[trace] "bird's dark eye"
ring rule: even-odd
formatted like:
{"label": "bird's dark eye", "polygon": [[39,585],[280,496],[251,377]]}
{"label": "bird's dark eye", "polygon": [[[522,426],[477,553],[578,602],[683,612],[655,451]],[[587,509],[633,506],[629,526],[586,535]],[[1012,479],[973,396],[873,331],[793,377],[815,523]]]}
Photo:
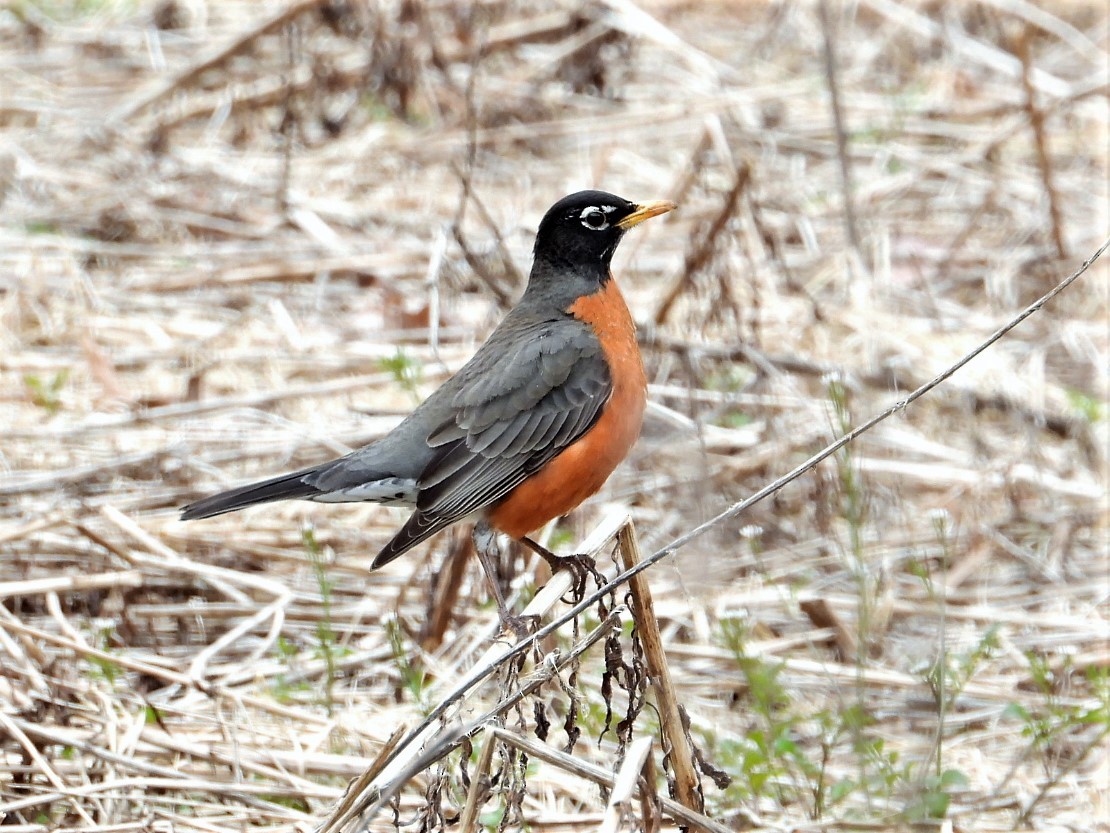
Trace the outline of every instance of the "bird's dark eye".
{"label": "bird's dark eye", "polygon": [[602,230],[608,227],[609,224],[605,212],[597,208],[587,208],[581,213],[580,218],[583,224],[588,228],[595,230]]}

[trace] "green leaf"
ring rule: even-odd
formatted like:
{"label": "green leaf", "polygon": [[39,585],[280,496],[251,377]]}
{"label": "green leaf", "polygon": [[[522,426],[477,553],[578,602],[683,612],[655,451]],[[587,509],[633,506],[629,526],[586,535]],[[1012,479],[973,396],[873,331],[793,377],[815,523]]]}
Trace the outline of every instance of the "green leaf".
{"label": "green leaf", "polygon": [[962,771],[954,769],[947,769],[940,775],[938,784],[941,788],[960,787],[965,787],[969,785],[969,779]]}

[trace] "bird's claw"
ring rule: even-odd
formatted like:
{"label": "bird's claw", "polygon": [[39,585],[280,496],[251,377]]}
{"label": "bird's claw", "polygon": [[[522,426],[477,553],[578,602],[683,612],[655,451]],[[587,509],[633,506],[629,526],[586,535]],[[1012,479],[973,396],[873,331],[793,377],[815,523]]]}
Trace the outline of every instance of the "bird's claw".
{"label": "bird's claw", "polygon": [[546,550],[536,552],[548,563],[553,575],[562,570],[566,570],[570,572],[573,578],[574,595],[579,598],[584,595],[587,577],[593,578],[599,588],[606,583],[604,577],[597,569],[594,559],[585,554],[579,553],[561,556]]}
{"label": "bird's claw", "polygon": [[519,642],[532,638],[539,623],[539,617],[534,615],[524,616],[518,616],[505,611],[500,611],[500,621],[503,632],[511,632]]}

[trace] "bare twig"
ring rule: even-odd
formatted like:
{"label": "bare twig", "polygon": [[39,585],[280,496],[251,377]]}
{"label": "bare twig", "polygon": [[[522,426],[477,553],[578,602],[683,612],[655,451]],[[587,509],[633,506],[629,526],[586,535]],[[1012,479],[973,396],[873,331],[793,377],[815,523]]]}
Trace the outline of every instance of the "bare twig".
{"label": "bare twig", "polygon": [[[495,706],[463,727],[450,726],[436,733],[428,732],[435,724],[426,720],[414,731],[410,731],[396,749],[377,780],[380,784],[368,783],[358,801],[352,804],[350,814],[363,814],[364,824],[369,824],[380,810],[389,803],[401,788],[419,773],[454,750],[464,737],[472,735],[550,681],[562,670],[577,661],[579,656],[620,625],[621,615],[628,610],[622,607],[617,609],[567,652],[552,656],[550,661],[543,664],[507,696],[502,698]],[[447,705],[458,702],[473,686],[465,682],[432,711],[442,717]],[[484,678],[495,668],[502,668],[503,660],[496,659],[481,666],[477,672],[478,679]],[[474,678],[476,673],[472,670],[467,677]]]}
{"label": "bare twig", "polygon": [[[674,773],[676,798],[683,805],[697,812],[704,810],[704,800],[684,716],[672,679],[655,613],[650,588],[644,576],[634,576],[629,583],[632,599],[636,630],[643,645],[645,658],[660,714],[661,728],[664,739],[664,761]],[[619,531],[617,537],[625,571],[635,567],[642,558],[634,526],[630,522]]]}
{"label": "bare twig", "polygon": [[135,570],[127,570],[108,573],[79,576],[52,577],[22,581],[0,582],[0,598],[15,596],[25,596],[49,593],[78,592],[112,587],[131,588],[142,586],[143,580],[142,572]]}
{"label": "bare twig", "polygon": [[1062,216],[1060,206],[1060,197],[1054,182],[1052,160],[1048,151],[1044,115],[1036,100],[1036,91],[1032,81],[1033,66],[1029,47],[1030,33],[1026,24],[1010,40],[1010,49],[1021,63],[1021,83],[1024,96],[1024,105],[1032,132],[1042,181],[1047,201],[1050,228],[1057,258],[1064,261],[1068,256],[1062,225]]}
{"label": "bare twig", "polygon": [[[496,727],[492,730],[496,738],[525,752],[531,757],[557,766],[580,777],[611,789],[616,781],[612,774],[589,762],[523,737],[509,730]],[[669,798],[658,796],[664,811],[678,822],[696,826],[712,833],[731,833],[731,828],[692,810]],[[763,825],[754,815],[743,810],[744,818],[758,828]],[[639,795],[638,786],[632,795]]]}
{"label": "bare twig", "polygon": [[732,186],[722,202],[720,208],[704,233],[687,254],[682,271],[662,300],[654,315],[654,323],[659,326],[668,319],[673,306],[682,294],[687,291],[699,271],[703,269],[712,256],[719,238],[730,220],[735,215],[740,199],[748,184],[750,177],[750,168],[746,163],[742,163],[736,172]]}
{"label": "bare twig", "polygon": [[157,84],[154,88],[139,96],[111,116],[112,121],[127,121],[174,92],[190,85],[204,73],[219,66],[249,48],[254,41],[277,30],[302,14],[320,5],[325,0],[300,0],[284,8],[208,56],[193,64],[170,80]]}
{"label": "bare twig", "polygon": [[497,746],[497,741],[491,729],[483,733],[477,764],[471,772],[471,782],[464,807],[459,822],[459,833],[473,833],[481,806],[489,789],[489,771],[493,756]]}
{"label": "bare twig", "polygon": [[[469,169],[463,170],[455,169],[462,188],[459,209],[452,227],[453,236],[463,253],[468,265],[484,282],[493,292],[502,307],[508,308],[515,302],[517,293],[524,284],[524,277],[514,263],[505,243],[500,229],[473,189]],[[500,277],[493,274],[482,260],[472,249],[462,230],[462,222],[468,203],[473,203],[483,223],[494,238],[502,268],[513,284],[509,289],[505,287]]]}
{"label": "bare twig", "polygon": [[825,65],[826,81],[829,89],[830,99],[844,202],[844,218],[848,239],[860,262],[863,263],[862,252],[854,203],[854,190],[851,165],[848,149],[848,136],[844,121],[835,48],[836,40],[835,27],[829,12],[828,0],[819,0],[817,7],[823,32],[823,52]]}
{"label": "bare twig", "polygon": [[603,821],[597,833],[618,833],[629,819],[634,792],[642,771],[647,764],[652,752],[652,740],[650,736],[645,736],[635,740],[626,750],[625,758],[615,778]]}

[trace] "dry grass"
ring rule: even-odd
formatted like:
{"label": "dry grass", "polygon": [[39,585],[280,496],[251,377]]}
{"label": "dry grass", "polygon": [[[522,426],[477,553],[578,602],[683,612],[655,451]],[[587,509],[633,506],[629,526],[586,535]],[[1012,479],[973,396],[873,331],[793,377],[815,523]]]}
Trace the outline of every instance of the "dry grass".
{"label": "dry grass", "polygon": [[[489,649],[495,615],[465,547],[449,534],[372,576],[365,567],[401,518],[383,507],[286,504],[184,526],[173,509],[204,492],[328,457],[378,436],[470,354],[517,291],[537,218],[561,194],[595,185],[634,198],[675,198],[681,211],[636,231],[618,254],[619,277],[642,328],[654,402],[641,444],[602,494],[550,533],[564,551],[616,505],[631,513],[647,553],[758,488],[960,357],[1093,252],[1107,232],[1108,19],[1101,2],[829,3],[827,30],[815,3],[627,2],[416,1],[389,3],[27,2],[0,3],[0,818],[14,829],[311,830],[399,728],[415,726]],[[1110,811],[1107,505],[1108,285],[1105,261],[941,388],[778,495],[693,542],[648,574],[668,663],[701,755],[706,814],[729,828],[893,830],[923,816],[950,830],[1107,830]],[[654,829],[652,801],[630,798],[643,746],[659,722],[624,608],[622,628],[553,673],[476,740],[465,778],[457,751],[424,766],[369,827],[435,830],[458,820],[536,830]],[[443,718],[451,730],[477,718],[533,673],[532,659],[476,687]],[[542,643],[565,652],[601,620],[588,613]],[[536,569],[518,553],[518,590],[530,595]],[[651,756],[659,796],[668,792],[657,744]],[[844,133],[835,132],[829,83],[835,83]]]}

